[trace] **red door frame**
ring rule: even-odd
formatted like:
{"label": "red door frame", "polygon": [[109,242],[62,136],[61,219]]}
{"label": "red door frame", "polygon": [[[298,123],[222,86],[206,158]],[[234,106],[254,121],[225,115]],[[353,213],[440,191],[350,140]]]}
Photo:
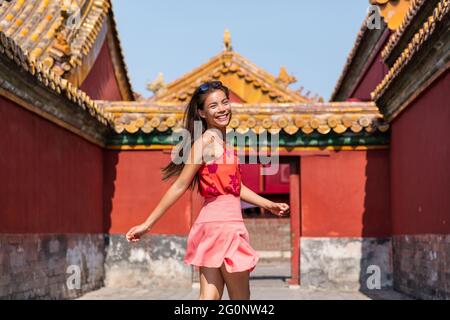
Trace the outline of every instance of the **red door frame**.
{"label": "red door frame", "polygon": [[290,228],[291,250],[291,277],[288,281],[288,285],[300,285],[300,252],[301,222],[301,209],[300,170],[300,156],[292,156],[288,157],[282,157],[280,163],[289,163],[290,167],[289,179],[290,189],[289,193],[290,217]]}

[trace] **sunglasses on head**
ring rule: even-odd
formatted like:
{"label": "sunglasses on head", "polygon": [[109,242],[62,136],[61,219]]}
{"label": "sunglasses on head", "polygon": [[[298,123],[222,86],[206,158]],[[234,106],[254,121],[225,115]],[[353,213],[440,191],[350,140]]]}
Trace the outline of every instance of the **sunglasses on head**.
{"label": "sunglasses on head", "polygon": [[212,88],[217,89],[222,87],[222,85],[221,81],[213,81],[209,82],[206,82],[199,86],[198,91],[201,95],[202,94],[206,92]]}

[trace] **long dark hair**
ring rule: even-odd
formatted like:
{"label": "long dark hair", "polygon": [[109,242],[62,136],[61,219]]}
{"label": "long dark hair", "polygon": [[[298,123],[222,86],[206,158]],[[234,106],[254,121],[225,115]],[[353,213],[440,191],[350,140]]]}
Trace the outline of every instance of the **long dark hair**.
{"label": "long dark hair", "polygon": [[[181,145],[180,156],[183,156],[183,150],[188,150],[189,151],[195,141],[194,140],[194,125],[195,121],[201,121],[202,125],[202,134],[206,131],[207,127],[206,119],[199,116],[198,109],[203,110],[204,108],[204,103],[209,94],[216,90],[222,90],[229,100],[229,89],[219,81],[208,81],[196,88],[185,110],[183,118],[183,126],[187,131],[191,138],[192,139],[183,139],[183,144],[188,143],[185,141],[190,141],[190,146],[186,149],[184,145]],[[179,176],[184,167],[184,162],[177,164],[171,161],[166,167],[162,168],[163,178],[164,181],[176,176]],[[197,173],[188,187],[192,190],[199,181]]]}

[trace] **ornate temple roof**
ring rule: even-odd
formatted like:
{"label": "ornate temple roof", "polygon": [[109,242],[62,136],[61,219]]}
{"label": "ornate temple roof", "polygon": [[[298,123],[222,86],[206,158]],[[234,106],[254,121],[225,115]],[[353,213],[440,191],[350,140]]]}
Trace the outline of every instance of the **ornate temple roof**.
{"label": "ornate temple roof", "polygon": [[[116,135],[130,135],[134,136],[147,135],[144,141],[153,141],[149,137],[158,137],[168,143],[166,135],[182,129],[184,111],[196,87],[206,80],[221,80],[237,98],[231,103],[233,114],[227,130],[244,135],[250,131],[256,134],[267,132],[271,134],[281,133],[294,139],[301,137],[320,137],[332,145],[336,142],[335,136],[367,137],[373,134],[382,134],[390,128],[374,103],[356,102],[336,102],[326,103],[321,99],[312,99],[288,88],[289,83],[296,81],[282,66],[279,76],[275,77],[252,63],[247,59],[232,50],[229,32],[226,29],[224,37],[224,50],[204,64],[168,85],[164,84],[163,75],[159,74],[156,80],[148,86],[155,94],[152,98],[129,102],[121,102],[97,101],[105,112],[112,115]],[[118,144],[128,144],[126,138]]]}
{"label": "ornate temple roof", "polygon": [[414,0],[410,2],[410,6],[408,10],[405,14],[403,19],[399,25],[395,28],[388,41],[388,42],[383,50],[381,55],[384,60],[389,56],[392,51],[405,31],[406,28],[411,22],[417,13],[425,2],[425,0]]}
{"label": "ornate temple roof", "polygon": [[220,80],[237,96],[240,102],[253,104],[264,103],[306,103],[320,100],[320,97],[310,98],[301,94],[301,92],[288,88],[288,85],[296,81],[295,77],[289,75],[284,67],[280,67],[280,75],[276,77],[256,65],[232,49],[231,43],[231,39],[229,31],[225,29],[224,40],[224,50],[203,64],[176,80],[166,85],[163,81],[162,74],[159,74],[157,79],[147,87],[155,93],[150,100],[153,104],[162,105],[179,105],[186,104],[189,100],[197,86],[206,81],[213,80]]}
{"label": "ornate temple roof", "polygon": [[66,79],[63,78],[50,69],[44,67],[43,63],[39,61],[32,61],[19,45],[15,41],[13,38],[9,37],[2,31],[0,31],[0,54],[10,60],[26,72],[32,75],[50,90],[57,94],[64,95],[69,100],[76,104],[81,108],[87,111],[101,123],[106,125],[112,122],[112,115],[104,112],[95,101],[92,100],[86,93],[79,89]]}
{"label": "ornate temple roof", "polygon": [[[371,97],[374,101],[379,99],[380,97],[398,75],[413,58],[418,51],[422,47],[435,31],[438,25],[443,25],[445,21],[447,21],[450,10],[450,1],[446,0],[440,0],[437,3],[432,12],[413,35],[405,48],[401,52],[401,53],[394,61],[388,72],[381,82],[376,86],[375,90],[371,93]],[[386,59],[391,54],[393,49],[397,44],[411,20],[417,13],[424,1],[418,0],[413,2],[403,21],[403,23],[398,26],[398,30],[392,35],[382,51],[383,58]]]}
{"label": "ornate temple roof", "polygon": [[[162,75],[149,86],[156,93],[150,100],[140,97],[137,101],[94,101],[71,80],[82,78],[90,67],[90,55],[101,37],[114,38],[112,46],[117,56],[113,60],[116,69],[122,70],[122,88],[126,87],[131,100],[140,95],[131,92],[131,86],[123,85],[123,81],[129,84],[112,13],[110,1],[102,0],[81,0],[79,7],[62,6],[65,2],[72,5],[72,1],[43,0],[39,1],[13,0],[8,3],[2,2],[0,9],[0,51],[54,92],[65,96],[105,124],[110,124],[118,136],[140,134],[159,141],[169,132],[181,129],[185,107],[195,89],[201,82],[217,79],[229,87],[235,98],[232,103],[233,115],[228,129],[244,134],[250,131],[259,134],[266,131],[272,134],[280,133],[293,138],[292,145],[301,145],[300,139],[320,136],[326,145],[335,145],[337,136],[340,143],[349,137],[352,145],[365,144],[367,137],[381,136],[390,128],[374,103],[345,102],[324,103],[319,97],[311,98],[287,87],[297,80],[282,67],[277,78],[232,50],[230,33],[225,31],[224,50],[204,64],[168,85],[164,84]],[[69,28],[67,24],[74,10],[82,13],[75,29]],[[313,145],[316,140],[310,140],[308,144]],[[121,141],[122,146],[128,144]]]}
{"label": "ornate temple roof", "polygon": [[[381,83],[379,83],[371,94],[371,98],[375,101],[389,84],[406,64],[410,61],[413,54],[418,51],[423,44],[434,31],[436,24],[441,22],[448,13],[449,9],[449,1],[445,0],[439,1],[435,0],[431,1],[421,0],[368,0],[372,4],[378,6],[381,15],[384,21],[391,32],[381,52],[382,59],[389,65],[389,71]],[[365,55],[369,52],[376,50],[376,46],[380,38],[376,39],[373,35],[375,34],[374,30],[370,30],[366,25],[370,17],[369,15],[365,19],[357,36],[353,47],[348,56],[342,72],[331,96],[331,101],[342,100],[342,91],[345,84],[351,81],[349,74],[350,70],[354,68],[354,63],[358,56]],[[426,4],[431,6],[432,14],[424,21],[412,35],[406,35],[411,38],[406,42],[406,46],[397,56],[393,56],[393,52],[399,45],[400,40],[405,37],[406,31]],[[361,59],[366,61],[371,60],[366,57]],[[387,63],[390,58],[392,62]],[[384,27],[380,28],[383,32]]]}
{"label": "ornate temple roof", "polygon": [[101,45],[106,37],[112,38],[113,62],[122,95],[127,100],[134,100],[133,95],[116,28],[110,0],[13,0],[0,2],[0,30],[5,36],[13,39],[32,63],[41,63],[43,69],[50,69],[54,74],[69,80],[72,84],[79,86],[87,75],[94,62]]}
{"label": "ornate temple roof", "polygon": [[[385,121],[374,103],[354,102],[334,102],[330,103],[300,104],[287,103],[283,104],[256,104],[258,105],[232,103],[233,114],[228,130],[234,130],[243,135],[250,130],[257,134],[267,131],[273,135],[282,131],[290,135],[301,133],[307,135],[317,132],[323,135],[330,133],[342,134],[346,132],[358,133],[363,132],[371,133],[377,131],[384,132],[388,130],[389,126]],[[127,103],[119,102],[98,101],[99,105],[108,113],[112,114],[114,119],[114,128],[117,133],[135,133],[139,131],[146,133],[156,132],[176,131],[182,128],[183,114],[185,107],[180,105],[168,106],[152,105],[145,101]]]}

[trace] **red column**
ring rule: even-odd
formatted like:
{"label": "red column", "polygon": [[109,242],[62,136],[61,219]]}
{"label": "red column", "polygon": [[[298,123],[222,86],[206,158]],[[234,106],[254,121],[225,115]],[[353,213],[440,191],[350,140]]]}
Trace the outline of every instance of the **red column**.
{"label": "red column", "polygon": [[300,168],[299,157],[292,157],[289,162],[290,164],[290,212],[290,217],[291,221],[290,225],[291,231],[291,277],[288,281],[289,284],[294,285],[299,285],[300,283],[300,235],[300,218],[301,214],[300,205]]}

